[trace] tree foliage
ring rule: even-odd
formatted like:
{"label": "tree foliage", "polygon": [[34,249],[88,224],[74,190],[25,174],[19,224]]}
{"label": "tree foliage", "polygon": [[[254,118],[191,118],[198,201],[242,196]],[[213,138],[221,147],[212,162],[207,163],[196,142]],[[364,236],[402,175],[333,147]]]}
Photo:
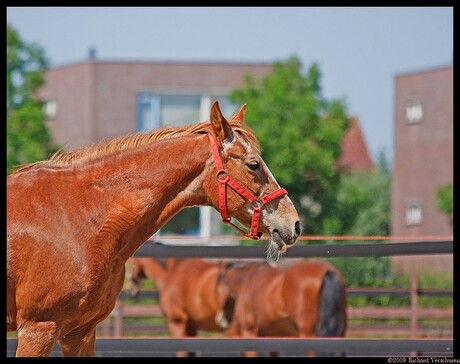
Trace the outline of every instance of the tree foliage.
{"label": "tree foliage", "polygon": [[28,43],[22,40],[17,30],[8,24],[7,29],[7,173],[11,172],[17,166],[46,158],[58,148],[52,144],[50,132],[45,123],[41,102],[33,97],[38,88],[43,84],[44,76],[48,63],[43,48],[34,43]]}
{"label": "tree foliage", "polygon": [[372,171],[368,171],[349,173],[342,176],[340,185],[337,192],[337,197],[336,210],[334,215],[328,217],[324,225],[324,234],[329,235],[375,236],[387,236],[390,232],[390,204],[391,174],[384,154],[382,152],[378,157],[377,172]]}
{"label": "tree foliage", "polygon": [[[377,171],[345,173],[336,167],[341,153],[342,141],[349,123],[344,102],[340,100],[326,100],[322,97],[320,84],[321,76],[318,64],[312,64],[305,75],[301,74],[301,65],[297,58],[293,57],[287,61],[275,64],[273,71],[258,82],[252,77],[247,77],[244,86],[230,93],[231,100],[238,104],[247,103],[246,121],[256,133],[261,144],[263,157],[281,185],[285,187],[302,216],[305,235],[344,235],[363,236],[388,235],[390,228],[390,197],[391,175],[390,169],[383,153],[378,156]],[[329,260],[343,273],[348,286],[380,286],[394,282],[391,272],[389,257],[371,257],[353,258],[352,265],[349,258],[336,257]],[[354,241],[335,241],[322,243],[345,244],[355,244],[360,242]]]}
{"label": "tree foliage", "polygon": [[[382,152],[378,157],[377,172],[369,172],[351,173],[343,176],[337,195],[337,207],[336,214],[328,218],[325,224],[325,235],[374,236],[388,236],[390,232],[390,198],[391,174],[385,156]],[[367,286],[376,286],[381,287],[394,282],[391,272],[390,257],[366,257],[352,258],[354,263],[350,265],[350,257],[331,258],[331,262],[341,271],[345,278],[348,286],[352,287]],[[357,244],[357,241],[341,241],[334,244]]]}
{"label": "tree foliage", "polygon": [[447,216],[449,223],[452,228],[453,224],[453,183],[449,183],[444,185],[439,186],[436,191],[436,206],[439,211]]}
{"label": "tree foliage", "polygon": [[315,234],[322,232],[325,219],[335,213],[336,194],[340,181],[340,172],[335,166],[341,152],[341,142],[349,121],[346,115],[346,108],[342,100],[327,101],[321,94],[321,74],[318,64],[311,65],[306,74],[302,74],[302,65],[297,57],[291,57],[287,61],[275,63],[273,71],[260,80],[248,75],[242,87],[234,90],[228,96],[234,103],[247,103],[246,120],[256,133],[261,144],[263,157],[280,184],[288,190],[290,196],[303,218],[304,234]]}

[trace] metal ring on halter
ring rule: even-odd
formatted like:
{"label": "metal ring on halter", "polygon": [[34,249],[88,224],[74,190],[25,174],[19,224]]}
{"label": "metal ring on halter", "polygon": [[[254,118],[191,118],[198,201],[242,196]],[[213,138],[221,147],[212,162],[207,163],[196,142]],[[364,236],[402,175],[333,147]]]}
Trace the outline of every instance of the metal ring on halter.
{"label": "metal ring on halter", "polygon": [[[231,178],[227,175],[229,174],[224,170],[221,170],[216,173],[216,177],[217,181],[225,183]],[[219,177],[224,174],[227,176],[223,179],[220,179]]]}

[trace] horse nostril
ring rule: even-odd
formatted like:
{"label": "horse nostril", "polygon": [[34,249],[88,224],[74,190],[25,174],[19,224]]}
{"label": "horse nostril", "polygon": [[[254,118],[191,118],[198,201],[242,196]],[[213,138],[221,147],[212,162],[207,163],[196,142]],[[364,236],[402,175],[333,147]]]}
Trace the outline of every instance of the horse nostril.
{"label": "horse nostril", "polygon": [[297,236],[300,236],[301,232],[301,226],[299,221],[296,221],[295,226],[295,232]]}

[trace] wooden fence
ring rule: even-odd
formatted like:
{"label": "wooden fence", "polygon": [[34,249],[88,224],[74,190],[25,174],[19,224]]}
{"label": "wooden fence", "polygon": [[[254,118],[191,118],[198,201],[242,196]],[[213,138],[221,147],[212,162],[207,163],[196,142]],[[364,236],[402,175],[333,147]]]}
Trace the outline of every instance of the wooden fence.
{"label": "wooden fence", "polygon": [[[348,307],[347,315],[349,323],[356,319],[370,320],[403,319],[409,321],[408,325],[401,325],[394,327],[383,325],[349,324],[347,331],[347,337],[353,338],[379,336],[384,337],[399,336],[412,338],[453,336],[453,321],[453,307],[445,308],[419,308],[419,296],[453,297],[453,290],[432,290],[417,288],[417,277],[413,275],[410,289],[399,289],[363,288],[347,289],[347,297],[362,296],[373,297],[381,295],[386,295],[392,297],[398,297],[409,296],[410,302],[408,307]],[[122,300],[126,294],[122,293],[114,309],[109,317],[100,324],[99,331],[105,337],[125,337],[137,331],[150,332],[154,335],[163,334],[168,335],[166,323],[162,324],[151,324],[149,328],[133,325],[124,325],[123,320],[128,317],[164,317],[157,304],[140,304],[136,303],[124,304]],[[441,320],[449,324],[445,325],[438,324],[430,330],[423,331],[419,323],[420,319]],[[139,293],[138,300],[148,298],[158,300],[158,291],[144,291]]]}
{"label": "wooden fence", "polygon": [[[358,326],[351,326],[348,331],[350,336],[399,335],[417,339],[420,329],[419,320],[428,318],[453,321],[453,308],[422,308],[418,306],[419,297],[423,295],[453,297],[453,290],[428,290],[417,287],[417,277],[412,276],[410,289],[348,289],[346,293],[350,296],[364,295],[369,296],[383,295],[396,296],[410,296],[410,302],[409,307],[348,307],[348,321],[355,319],[407,319],[409,323],[408,327],[390,328],[386,326],[378,328],[365,328]],[[436,254],[453,254],[453,240],[434,240],[421,242],[379,243],[367,243],[335,245],[327,244],[293,246],[283,258],[306,257],[329,257],[342,256],[351,257],[374,256]],[[144,245],[136,252],[134,256],[171,257],[236,258],[258,258],[263,257],[263,246],[173,246],[151,241]],[[155,305],[124,305],[119,301],[111,317],[106,320],[102,325],[104,336],[123,337],[123,317],[156,316],[162,316],[161,310]],[[449,337],[453,331],[453,325],[447,329]],[[158,328],[164,330],[166,326]]]}
{"label": "wooden fence", "polygon": [[[181,350],[196,352],[198,356],[240,356],[242,351],[258,351],[263,355],[275,351],[281,352],[281,356],[305,356],[305,352],[314,351],[334,356],[368,357],[413,356],[454,357],[454,339],[376,339],[330,338],[326,339],[270,338],[242,339],[218,338],[187,338],[183,339],[163,338],[132,338],[126,339],[98,338],[96,342],[97,356],[117,357],[146,356],[174,356],[176,351]],[[392,243],[350,244],[338,245],[326,244],[295,246],[288,250],[284,257],[322,257],[345,256],[352,257],[398,255],[441,254],[453,254],[453,240],[439,240],[433,241]],[[228,246],[171,246],[159,244],[157,240],[154,244],[147,242],[136,252],[134,256],[172,257],[235,258],[260,258],[264,256],[264,247]],[[451,318],[454,313],[429,311],[416,307],[417,296],[423,292],[413,284],[410,289],[411,303],[409,310],[401,311],[396,316],[409,316],[411,323],[410,333],[413,337],[420,314]],[[17,343],[16,338],[8,338],[7,343],[7,356],[13,356]],[[60,356],[57,344],[51,356]],[[350,310],[351,317],[357,313]],[[364,311],[360,314],[365,316]]]}

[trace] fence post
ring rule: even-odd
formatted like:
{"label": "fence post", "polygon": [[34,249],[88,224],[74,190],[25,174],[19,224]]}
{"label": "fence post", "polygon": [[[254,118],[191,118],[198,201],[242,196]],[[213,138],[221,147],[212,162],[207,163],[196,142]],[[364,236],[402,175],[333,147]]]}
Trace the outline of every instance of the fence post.
{"label": "fence post", "polygon": [[418,308],[417,310],[418,302],[418,294],[417,281],[417,277],[414,273],[411,277],[410,298],[410,308],[411,312],[410,321],[410,336],[413,340],[417,337],[418,313]]}
{"label": "fence post", "polygon": [[122,300],[117,300],[115,307],[113,311],[114,317],[114,329],[113,336],[116,337],[122,337],[122,331],[123,309],[123,305],[121,301]]}
{"label": "fence post", "polygon": [[111,335],[111,323],[112,317],[111,313],[103,322],[102,324],[103,330],[103,335],[106,337],[110,337]]}

